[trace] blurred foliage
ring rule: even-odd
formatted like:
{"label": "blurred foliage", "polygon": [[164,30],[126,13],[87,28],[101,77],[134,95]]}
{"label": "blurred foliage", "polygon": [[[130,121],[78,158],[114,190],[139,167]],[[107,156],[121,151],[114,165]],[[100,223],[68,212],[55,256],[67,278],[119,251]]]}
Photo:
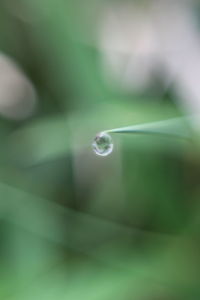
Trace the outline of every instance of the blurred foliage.
{"label": "blurred foliage", "polygon": [[125,95],[116,92],[114,87],[108,87],[103,80],[100,70],[100,54],[97,47],[85,42],[93,34],[95,18],[92,14],[93,10],[98,11],[99,2],[95,1],[28,0],[10,1],[6,0],[0,2],[0,37],[1,51],[15,59],[35,85],[39,99],[38,109],[34,116],[24,121],[16,122],[1,118],[0,125],[1,148],[0,153],[0,212],[1,216],[0,237],[0,259],[1,263],[0,276],[0,299],[26,300],[65,299],[75,300],[82,299],[92,300],[129,299],[199,299],[199,264],[199,219],[200,215],[199,200],[200,193],[199,180],[200,176],[198,142],[194,139],[193,143],[167,138],[148,136],[119,135],[114,137],[115,149],[113,155],[103,158],[95,156],[91,148],[91,142],[96,133],[106,129],[165,119],[181,115],[174,98],[166,94],[162,98],[134,95]]}

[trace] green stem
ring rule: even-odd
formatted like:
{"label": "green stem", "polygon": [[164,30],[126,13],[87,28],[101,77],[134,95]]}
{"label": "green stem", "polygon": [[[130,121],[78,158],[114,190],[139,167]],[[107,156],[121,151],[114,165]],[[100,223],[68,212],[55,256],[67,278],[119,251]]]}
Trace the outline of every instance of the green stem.
{"label": "green stem", "polygon": [[125,127],[117,128],[104,131],[107,133],[123,133],[144,134],[154,134],[158,135],[174,137],[178,138],[189,139],[191,138],[192,131],[189,125],[189,120],[186,118],[181,117],[179,118],[172,119],[161,121],[159,121],[151,123],[144,123],[142,124]]}

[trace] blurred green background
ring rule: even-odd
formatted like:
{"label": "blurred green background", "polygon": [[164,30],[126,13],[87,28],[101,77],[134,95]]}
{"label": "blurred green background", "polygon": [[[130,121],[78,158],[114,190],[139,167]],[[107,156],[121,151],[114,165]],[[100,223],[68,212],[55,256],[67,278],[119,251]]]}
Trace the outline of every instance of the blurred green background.
{"label": "blurred green background", "polygon": [[[32,0],[1,0],[0,5],[0,90],[0,136],[1,140],[0,155],[0,299],[5,300],[69,300],[120,300],[199,299],[200,247],[199,231],[200,213],[199,201],[200,197],[200,167],[198,134],[194,135],[192,142],[159,136],[123,134],[113,136],[114,148],[113,154],[105,158],[94,155],[91,145],[96,133],[107,129],[174,118],[189,113],[182,105],[181,96],[175,92],[174,77],[168,85],[165,72],[161,73],[160,68],[151,76],[152,82],[140,91],[122,88],[116,80],[107,80],[108,75],[103,68],[104,51],[97,39],[104,11],[117,3],[123,6],[128,1]],[[135,1],[145,16],[148,16],[148,1]],[[119,72],[125,78],[122,67]]]}

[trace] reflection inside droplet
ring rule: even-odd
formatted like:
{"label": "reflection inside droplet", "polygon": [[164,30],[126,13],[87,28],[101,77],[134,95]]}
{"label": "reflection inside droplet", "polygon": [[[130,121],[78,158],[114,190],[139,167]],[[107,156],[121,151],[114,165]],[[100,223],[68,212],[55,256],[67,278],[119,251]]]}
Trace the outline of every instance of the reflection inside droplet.
{"label": "reflection inside droplet", "polygon": [[97,134],[92,145],[94,151],[97,155],[102,156],[106,156],[112,153],[113,149],[113,143],[111,137],[107,133],[103,132],[102,132],[98,134]]}

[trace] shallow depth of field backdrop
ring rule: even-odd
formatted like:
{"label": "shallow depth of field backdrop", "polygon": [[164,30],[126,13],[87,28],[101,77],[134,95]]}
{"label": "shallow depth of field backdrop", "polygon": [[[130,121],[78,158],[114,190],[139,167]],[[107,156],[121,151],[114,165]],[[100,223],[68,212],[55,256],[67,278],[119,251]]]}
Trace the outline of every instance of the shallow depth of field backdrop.
{"label": "shallow depth of field backdrop", "polygon": [[[200,122],[200,16],[199,1],[175,0],[112,1],[93,0],[1,0],[0,5],[0,230],[0,300],[164,300],[200,299],[200,142],[199,138]],[[114,151],[107,157],[98,157],[93,151],[91,145],[96,134],[107,129],[163,120],[187,115],[191,115],[191,141],[167,137],[149,135],[119,134],[113,135]]]}

